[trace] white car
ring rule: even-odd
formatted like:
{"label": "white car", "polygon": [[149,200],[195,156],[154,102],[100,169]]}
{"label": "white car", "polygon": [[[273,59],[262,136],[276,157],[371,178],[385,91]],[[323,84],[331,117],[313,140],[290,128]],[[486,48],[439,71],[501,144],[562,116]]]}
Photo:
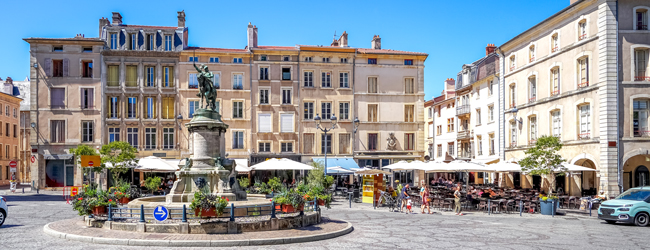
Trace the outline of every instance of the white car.
{"label": "white car", "polygon": [[8,212],[6,200],[4,197],[0,196],[0,227],[2,226],[6,219],[7,215],[7,210]]}

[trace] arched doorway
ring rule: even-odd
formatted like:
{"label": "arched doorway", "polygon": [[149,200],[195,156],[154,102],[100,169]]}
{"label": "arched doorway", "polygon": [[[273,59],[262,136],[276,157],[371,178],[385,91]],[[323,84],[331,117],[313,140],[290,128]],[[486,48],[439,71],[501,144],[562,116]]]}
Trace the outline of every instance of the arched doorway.
{"label": "arched doorway", "polygon": [[634,187],[646,186],[650,185],[650,172],[649,172],[647,167],[640,165],[642,166],[638,166],[635,170],[635,183],[634,181],[635,186]]}
{"label": "arched doorway", "polygon": [[[600,188],[604,188],[600,183],[600,177],[598,177],[597,171],[584,171],[580,172],[575,172],[569,173],[565,180],[566,185],[564,190],[571,195],[576,196],[584,196],[597,195]],[[592,159],[589,155],[584,154],[574,158],[574,165],[576,165],[597,170],[596,165]]]}

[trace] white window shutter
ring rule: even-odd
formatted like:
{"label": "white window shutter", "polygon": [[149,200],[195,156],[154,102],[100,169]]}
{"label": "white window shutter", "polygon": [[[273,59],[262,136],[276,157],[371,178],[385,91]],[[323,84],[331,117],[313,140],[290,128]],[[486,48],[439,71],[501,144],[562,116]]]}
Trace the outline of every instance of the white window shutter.
{"label": "white window shutter", "polygon": [[258,125],[258,132],[272,132],[271,129],[271,114],[259,114]]}
{"label": "white window shutter", "polygon": [[281,132],[286,133],[290,133],[294,132],[294,129],[293,114],[281,114],[280,119],[281,117]]}

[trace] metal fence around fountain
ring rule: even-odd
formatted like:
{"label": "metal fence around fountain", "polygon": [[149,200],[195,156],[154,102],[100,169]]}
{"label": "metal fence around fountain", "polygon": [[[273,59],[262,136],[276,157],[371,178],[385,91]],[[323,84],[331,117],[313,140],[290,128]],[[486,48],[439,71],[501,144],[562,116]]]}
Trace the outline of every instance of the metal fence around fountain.
{"label": "metal fence around fountain", "polygon": [[[270,218],[276,218],[276,214],[291,214],[282,212],[279,205],[277,205],[273,202],[268,205],[258,205],[236,206],[232,203],[230,204],[229,217],[224,217],[220,216],[216,218],[230,218],[230,221],[234,221],[235,218],[256,217],[270,215]],[[122,220],[137,220],[140,222],[147,222],[145,214],[149,214],[150,221],[159,222],[155,220],[151,220],[155,208],[145,208],[142,204],[140,208],[118,207],[113,207],[109,205],[107,213],[107,221]],[[194,220],[207,219],[204,217],[196,216],[193,210],[187,208],[184,204],[182,208],[167,208],[169,214],[167,220],[180,220],[185,223],[189,220]],[[319,207],[316,200],[305,202],[303,211],[299,211],[300,215],[301,215],[305,212],[319,211]],[[246,215],[235,215],[235,209],[246,209]]]}

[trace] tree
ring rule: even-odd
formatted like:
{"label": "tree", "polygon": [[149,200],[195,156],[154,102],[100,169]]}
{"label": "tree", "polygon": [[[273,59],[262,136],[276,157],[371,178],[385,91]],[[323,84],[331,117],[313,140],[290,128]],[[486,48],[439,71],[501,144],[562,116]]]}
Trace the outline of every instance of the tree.
{"label": "tree", "polygon": [[[87,145],[82,144],[80,145],[79,145],[75,148],[71,148],[70,151],[75,157],[76,161],[76,164],[80,164],[81,158],[80,156],[85,155],[87,155],[94,156],[99,154],[94,149]],[[104,169],[99,165],[95,167],[88,167],[88,169],[90,169],[94,172],[99,172]]]}
{"label": "tree", "polygon": [[103,146],[100,150],[102,165],[102,167],[106,167],[106,163],[110,163],[112,166],[111,170],[113,174],[113,180],[117,181],[120,174],[126,173],[130,167],[134,165],[138,162],[136,158],[137,149],[131,146],[128,142],[120,141],[115,141]]}
{"label": "tree", "polygon": [[312,186],[319,185],[324,188],[326,189],[330,187],[333,183],[334,180],[332,176],[325,176],[324,173],[324,163],[320,161],[315,161],[311,163],[313,169],[309,171],[307,178],[307,184],[311,185]]}
{"label": "tree", "polygon": [[527,172],[532,175],[547,175],[551,177],[551,184],[549,187],[549,195],[553,191],[555,184],[555,173],[562,175],[568,170],[560,164],[566,161],[557,153],[563,146],[557,137],[553,136],[543,136],[537,139],[535,146],[525,151],[527,156],[519,162],[523,172]]}

